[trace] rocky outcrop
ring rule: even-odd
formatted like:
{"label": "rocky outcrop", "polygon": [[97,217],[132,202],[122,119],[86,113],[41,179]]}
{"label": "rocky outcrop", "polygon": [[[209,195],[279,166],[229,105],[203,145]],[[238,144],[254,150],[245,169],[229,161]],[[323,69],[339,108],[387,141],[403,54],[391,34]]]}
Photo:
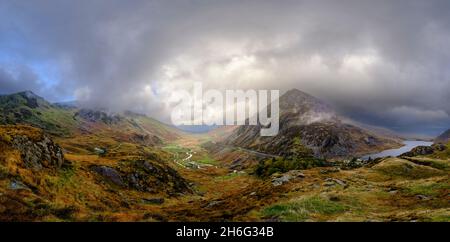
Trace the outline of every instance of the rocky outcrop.
{"label": "rocky outcrop", "polygon": [[292,170],[283,174],[276,174],[272,175],[272,178],[271,182],[274,187],[279,186],[289,182],[290,181],[296,179],[300,179],[305,177],[305,176],[301,171],[297,170]]}
{"label": "rocky outcrop", "polygon": [[135,143],[143,145],[148,146],[158,145],[163,143],[162,139],[155,135],[143,134],[132,134],[130,140],[132,143]]}
{"label": "rocky outcrop", "polygon": [[98,166],[91,166],[91,170],[98,174],[106,181],[111,184],[121,187],[132,189],[139,191],[153,193],[165,192],[171,195],[173,195],[192,192],[187,181],[179,175],[177,171],[162,163],[154,161],[138,160],[134,161],[121,161],[118,167]]}
{"label": "rocky outcrop", "polygon": [[152,162],[144,160],[138,160],[136,161],[124,161],[119,169],[124,173],[124,179],[128,184],[129,187],[136,190],[154,193],[161,191],[165,191],[170,194],[185,193],[191,191],[185,179],[180,176],[177,171],[162,163],[158,162]]}
{"label": "rocky outcrop", "polygon": [[74,114],[74,118],[81,118],[89,122],[101,122],[107,124],[116,124],[120,122],[123,118],[121,116],[117,115],[111,115],[105,112],[96,110],[86,109],[80,109],[79,111]]}
{"label": "rocky outcrop", "polygon": [[27,126],[3,126],[1,130],[3,142],[6,142],[8,146],[19,151],[23,164],[28,168],[36,169],[49,168],[60,168],[65,161],[62,149],[56,144],[53,141],[48,135],[44,134],[41,130]]}
{"label": "rocky outcrop", "polygon": [[402,154],[398,157],[412,157],[424,155],[430,155],[437,151],[444,151],[446,148],[446,146],[442,144],[434,144],[431,146],[419,146],[412,149],[411,151]]}

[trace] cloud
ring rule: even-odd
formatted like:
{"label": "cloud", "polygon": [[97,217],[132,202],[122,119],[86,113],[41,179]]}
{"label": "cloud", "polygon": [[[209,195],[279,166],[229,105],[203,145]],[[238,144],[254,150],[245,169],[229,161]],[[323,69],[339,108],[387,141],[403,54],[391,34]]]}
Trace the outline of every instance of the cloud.
{"label": "cloud", "polygon": [[9,68],[0,67],[0,94],[7,94],[31,89],[40,90],[40,85],[39,80],[36,74],[26,66],[13,66]]}
{"label": "cloud", "polygon": [[403,106],[399,106],[401,107],[395,107],[388,111],[388,113],[396,118],[400,119],[404,119],[405,122],[421,123],[422,122],[431,122],[445,120],[449,120],[449,114],[442,110],[426,110],[420,109],[413,107]]}
{"label": "cloud", "polygon": [[[331,103],[343,114],[358,120],[388,127],[424,131],[433,126],[434,133],[449,126],[450,100],[450,51],[447,47],[450,40],[450,3],[446,1],[351,1],[192,1],[121,1],[117,0],[79,1],[42,1],[38,4],[28,1],[0,1],[0,62],[4,63],[13,60],[37,73],[36,81],[10,81],[17,79],[5,78],[7,84],[1,83],[2,92],[19,89],[40,89],[44,81],[46,95],[70,96],[79,98],[87,106],[107,107],[115,111],[130,109],[147,113],[167,122],[170,108],[167,102],[175,88],[190,88],[194,81],[203,81],[204,88],[231,89],[256,89],[265,88],[285,90],[299,88]],[[416,110],[438,110],[438,114]],[[43,69],[37,63],[53,67]],[[18,82],[29,84],[23,85],[11,84]],[[433,118],[440,115],[441,119]]]}

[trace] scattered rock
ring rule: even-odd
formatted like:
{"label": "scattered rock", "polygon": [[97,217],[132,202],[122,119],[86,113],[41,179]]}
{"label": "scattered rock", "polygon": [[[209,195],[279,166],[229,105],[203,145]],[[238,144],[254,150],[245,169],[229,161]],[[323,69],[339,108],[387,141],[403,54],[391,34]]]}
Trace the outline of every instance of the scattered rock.
{"label": "scattered rock", "polygon": [[305,176],[303,173],[297,170],[293,170],[291,171],[290,171],[281,175],[280,174],[276,174],[273,176],[272,181],[271,180],[273,186],[279,186],[284,184],[288,182],[293,179],[304,178]]}
{"label": "scattered rock", "polygon": [[424,201],[430,200],[430,197],[423,195],[416,195],[416,199],[417,198],[421,200],[425,200]]}
{"label": "scattered rock", "polygon": [[345,181],[340,180],[335,178],[326,178],[325,181],[326,183],[323,185],[327,186],[331,186],[335,184],[336,184],[346,187],[348,186]]}
{"label": "scattered rock", "polygon": [[369,163],[367,162],[369,161],[361,160],[363,159],[354,158],[353,159],[340,161],[338,164],[341,168],[347,170],[356,169],[364,166]]}
{"label": "scattered rock", "polygon": [[340,168],[336,167],[331,167],[333,168],[325,169],[320,170],[321,175],[322,174],[326,174],[335,173],[340,171]]}
{"label": "scattered rock", "polygon": [[277,178],[272,179],[272,185],[275,186],[279,186],[284,184],[285,183],[290,182],[288,181],[292,178],[291,177],[287,175],[285,176],[284,176]]}
{"label": "scattered rock", "polygon": [[218,205],[224,202],[222,201],[213,201],[209,202],[207,206],[206,207],[206,208],[210,208]]}
{"label": "scattered rock", "polygon": [[97,147],[95,147],[94,150],[95,153],[99,155],[102,155],[106,154],[106,149],[101,148]]}
{"label": "scattered rock", "polygon": [[295,170],[291,170],[293,171],[289,171],[287,174],[291,175],[295,178],[303,178],[305,177],[304,173],[300,172],[302,171]]}

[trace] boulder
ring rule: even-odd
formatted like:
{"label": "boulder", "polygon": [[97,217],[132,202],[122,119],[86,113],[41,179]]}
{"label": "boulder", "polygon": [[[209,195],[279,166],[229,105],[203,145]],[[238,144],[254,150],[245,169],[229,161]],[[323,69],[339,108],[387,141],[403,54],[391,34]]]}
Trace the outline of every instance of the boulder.
{"label": "boulder", "polygon": [[125,185],[121,176],[120,173],[113,168],[105,166],[92,166],[91,169],[92,170],[100,175],[108,181],[114,184],[119,186],[124,187]]}

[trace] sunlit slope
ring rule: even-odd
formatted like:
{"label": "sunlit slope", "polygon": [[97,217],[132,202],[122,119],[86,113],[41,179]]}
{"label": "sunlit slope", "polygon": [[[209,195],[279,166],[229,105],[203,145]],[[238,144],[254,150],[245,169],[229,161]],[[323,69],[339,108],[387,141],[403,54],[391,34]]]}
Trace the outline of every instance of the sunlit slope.
{"label": "sunlit slope", "polygon": [[75,106],[54,104],[50,103],[44,99],[29,91],[13,94],[0,96],[0,124],[26,124],[43,129],[48,133],[58,136],[97,135],[127,141],[134,141],[139,143],[152,145],[177,138],[183,133],[174,127],[165,124],[144,115],[129,112],[117,113],[111,113],[105,110],[96,110],[80,108]]}

